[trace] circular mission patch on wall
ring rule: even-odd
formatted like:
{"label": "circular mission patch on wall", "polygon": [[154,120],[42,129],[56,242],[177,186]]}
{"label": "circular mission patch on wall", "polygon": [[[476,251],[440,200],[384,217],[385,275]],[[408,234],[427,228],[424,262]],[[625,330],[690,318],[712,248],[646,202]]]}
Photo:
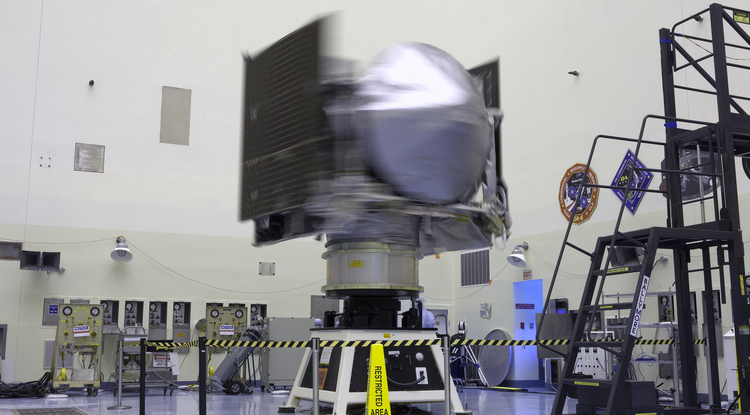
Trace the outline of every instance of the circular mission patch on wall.
{"label": "circular mission patch on wall", "polygon": [[568,169],[561,181],[558,198],[560,209],[566,220],[570,220],[572,210],[578,195],[579,189],[581,193],[579,205],[575,212],[573,221],[576,225],[582,223],[589,219],[596,207],[598,199],[599,188],[595,187],[581,186],[581,184],[598,184],[597,177],[593,169],[589,168],[588,174],[584,177],[586,166],[585,164],[577,163]]}

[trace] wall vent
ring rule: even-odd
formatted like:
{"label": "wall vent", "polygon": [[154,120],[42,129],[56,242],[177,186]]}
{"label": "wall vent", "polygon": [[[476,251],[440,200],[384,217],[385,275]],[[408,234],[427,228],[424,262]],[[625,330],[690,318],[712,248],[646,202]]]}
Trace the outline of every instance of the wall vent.
{"label": "wall vent", "polygon": [[461,254],[461,286],[464,287],[488,284],[490,279],[489,249]]}
{"label": "wall vent", "polygon": [[275,274],[275,262],[259,262],[259,275],[264,276],[274,276]]}
{"label": "wall vent", "polygon": [[105,146],[92,144],[76,143],[75,148],[74,171],[92,172],[103,173],[104,171],[104,166]]}
{"label": "wall vent", "polygon": [[14,242],[0,241],[0,260],[20,260],[22,247],[22,242]]}
{"label": "wall vent", "polygon": [[191,89],[162,86],[162,93],[161,120],[160,135],[160,143],[182,145],[189,146],[189,141],[190,120],[191,106]]}

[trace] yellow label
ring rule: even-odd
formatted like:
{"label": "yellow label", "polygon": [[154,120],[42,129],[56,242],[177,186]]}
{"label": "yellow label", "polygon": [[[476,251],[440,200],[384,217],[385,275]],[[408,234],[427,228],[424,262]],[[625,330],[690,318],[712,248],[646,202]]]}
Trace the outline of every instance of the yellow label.
{"label": "yellow label", "polygon": [[186,337],[186,334],[184,333],[178,333],[177,332],[176,337]]}
{"label": "yellow label", "polygon": [[599,309],[610,309],[613,307],[610,305],[608,306],[600,306]]}
{"label": "yellow label", "polygon": [[657,413],[655,412],[650,412],[648,413],[638,413],[634,415],[657,415]]}
{"label": "yellow label", "polygon": [[370,351],[367,392],[367,404],[365,410],[365,415],[391,415],[391,408],[389,400],[389,395],[383,347],[380,343],[370,346]]}
{"label": "yellow label", "polygon": [[750,13],[738,11],[734,11],[734,21],[741,23],[748,24],[750,24]]}
{"label": "yellow label", "polygon": [[328,368],[326,367],[320,367],[318,373],[318,379],[319,389],[322,390],[324,386],[326,377],[327,377]]}
{"label": "yellow label", "polygon": [[608,270],[607,273],[624,272],[628,270],[628,268],[613,268]]}
{"label": "yellow label", "polygon": [[360,268],[364,266],[364,261],[362,260],[352,260],[354,261],[350,261],[348,266],[351,268]]}
{"label": "yellow label", "polygon": [[598,383],[590,382],[585,382],[577,381],[576,380],[575,385],[593,386],[599,386],[599,384]]}
{"label": "yellow label", "polygon": [[384,333],[384,338],[391,338],[391,334],[389,333]]}
{"label": "yellow label", "polygon": [[82,310],[88,310],[88,307],[77,307],[77,309]]}
{"label": "yellow label", "polygon": [[739,277],[740,279],[741,293],[744,297],[745,293],[745,286],[744,277],[745,276],[741,275]]}

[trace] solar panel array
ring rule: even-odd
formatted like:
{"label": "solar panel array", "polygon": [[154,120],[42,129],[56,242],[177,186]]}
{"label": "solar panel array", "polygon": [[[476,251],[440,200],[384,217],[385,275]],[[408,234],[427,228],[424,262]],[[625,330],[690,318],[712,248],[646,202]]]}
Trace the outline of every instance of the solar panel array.
{"label": "solar panel array", "polygon": [[332,139],[323,135],[324,115],[320,103],[318,58],[320,31],[319,20],[292,33],[274,44],[254,58],[246,57],[246,77],[241,200],[241,220],[255,219],[301,207],[306,199],[316,191],[320,179],[325,178],[332,167],[328,159]]}

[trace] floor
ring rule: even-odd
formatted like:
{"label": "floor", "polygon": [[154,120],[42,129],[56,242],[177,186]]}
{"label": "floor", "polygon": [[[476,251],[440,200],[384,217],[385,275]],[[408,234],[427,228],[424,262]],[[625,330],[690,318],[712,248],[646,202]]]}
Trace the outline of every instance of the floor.
{"label": "floor", "polygon": [[[467,389],[458,393],[462,401],[476,415],[504,414],[545,415],[550,414],[554,395],[546,393],[503,392],[472,389]],[[14,415],[13,409],[43,408],[47,410],[57,408],[76,408],[88,415],[125,415],[138,414],[139,400],[136,395],[124,395],[121,403],[134,408],[125,410],[108,410],[107,407],[116,405],[117,401],[111,392],[102,392],[96,397],[87,397],[85,393],[78,395],[71,394],[66,398],[18,399],[0,400],[0,415]],[[221,393],[208,394],[207,399],[207,413],[216,415],[221,414],[260,415],[276,414],[279,406],[285,403],[287,396],[262,393],[257,389],[254,394],[231,396]],[[198,392],[176,391],[173,396],[166,396],[156,391],[149,391],[146,400],[146,413],[155,415],[166,414],[174,414],[187,415],[198,414]],[[445,408],[442,403],[416,404],[410,415],[422,414],[429,412],[436,415],[444,414]],[[302,400],[302,406],[296,412],[311,414],[311,402]],[[575,412],[574,407],[569,401],[565,413]]]}

